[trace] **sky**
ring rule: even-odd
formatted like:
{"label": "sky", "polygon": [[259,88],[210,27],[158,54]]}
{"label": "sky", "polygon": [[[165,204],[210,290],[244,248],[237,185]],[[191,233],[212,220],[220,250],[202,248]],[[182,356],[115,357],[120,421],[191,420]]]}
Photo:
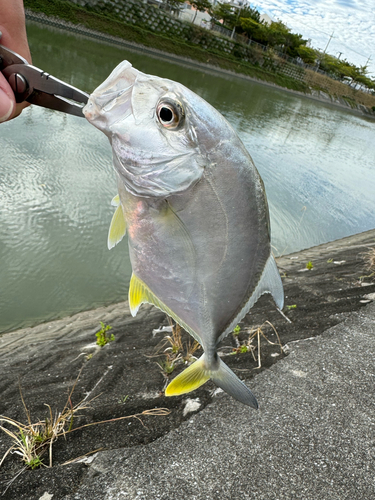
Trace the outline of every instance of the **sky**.
{"label": "sky", "polygon": [[[341,51],[340,57],[359,67],[364,66],[371,55],[368,65],[368,76],[375,78],[375,0],[256,0],[249,3],[261,13],[266,13],[274,20],[280,20],[290,28],[292,32],[302,34],[304,39],[311,39],[311,44],[313,48],[324,50],[329,42],[327,53],[338,57]],[[329,39],[333,32],[333,38]]]}

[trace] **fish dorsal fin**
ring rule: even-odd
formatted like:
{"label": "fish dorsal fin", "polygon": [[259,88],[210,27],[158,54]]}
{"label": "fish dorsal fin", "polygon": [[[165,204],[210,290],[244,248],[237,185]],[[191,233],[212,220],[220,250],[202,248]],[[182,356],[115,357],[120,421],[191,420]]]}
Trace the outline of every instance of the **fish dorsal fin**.
{"label": "fish dorsal fin", "polygon": [[275,260],[272,254],[271,254],[266,264],[264,269],[260,280],[250,300],[250,307],[252,307],[259,298],[265,293],[270,293],[275,301],[277,307],[281,310],[284,304],[284,294],[282,282]]}
{"label": "fish dorsal fin", "polygon": [[196,340],[201,344],[202,342],[197,333],[193,330],[182,320],[151,291],[146,284],[142,281],[133,273],[131,278],[128,297],[129,299],[129,303],[130,311],[133,317],[137,314],[139,308],[142,303],[148,303],[155,306],[164,312],[173,319]]}
{"label": "fish dorsal fin", "polygon": [[233,331],[235,327],[248,312],[251,308],[264,293],[269,293],[272,295],[277,307],[281,310],[284,304],[284,293],[281,278],[273,255],[271,254],[268,259],[264,268],[260,279],[255,289],[250,298],[241,310],[240,312],[226,329],[220,337],[218,341],[223,339],[229,332]]}
{"label": "fish dorsal fin", "polygon": [[117,207],[113,216],[111,222],[108,235],[108,242],[107,240],[108,249],[110,249],[117,245],[123,238],[126,232],[126,223],[120,202],[118,199],[118,205],[114,205],[114,201],[119,197],[117,196],[112,200],[111,204]]}

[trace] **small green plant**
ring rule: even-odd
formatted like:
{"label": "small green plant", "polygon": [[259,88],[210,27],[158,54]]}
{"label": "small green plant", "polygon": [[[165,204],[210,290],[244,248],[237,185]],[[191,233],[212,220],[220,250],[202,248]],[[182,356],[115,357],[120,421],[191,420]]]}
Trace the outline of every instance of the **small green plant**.
{"label": "small green plant", "polygon": [[100,322],[101,326],[101,330],[95,334],[97,338],[96,344],[102,347],[108,343],[115,340],[115,337],[112,333],[111,335],[107,334],[108,331],[113,328],[109,325],[105,325],[102,321]]}
{"label": "small green plant", "polygon": [[127,396],[121,396],[119,400],[118,401],[119,404],[125,404],[129,397],[129,395],[125,395]]}
{"label": "small green plant", "polygon": [[286,305],[286,308],[289,310],[296,309],[297,307],[297,305],[295,304],[291,305]]}
{"label": "small green plant", "polygon": [[327,263],[332,263],[333,261],[333,259],[331,258],[327,260]]}
{"label": "small green plant", "polygon": [[40,467],[40,466],[44,465],[43,462],[43,460],[38,456],[33,458],[30,461],[25,463],[27,467],[33,470]]}
{"label": "small green plant", "polygon": [[313,261],[309,261],[306,265],[306,269],[311,270],[312,270],[314,266],[312,262]]}
{"label": "small green plant", "polygon": [[[241,354],[249,352],[252,354],[254,361],[258,361],[258,367],[256,368],[261,368],[261,336],[266,340],[268,344],[273,345],[279,345],[282,354],[282,346],[280,338],[278,333],[274,326],[268,320],[260,326],[253,328],[249,329],[249,337],[244,341],[238,343],[236,348],[233,348],[231,354]],[[271,327],[273,331],[276,335],[278,342],[276,343],[269,340],[265,333],[266,328],[268,328]],[[257,338],[257,345],[254,345],[253,342]],[[257,356],[255,353],[257,349]]]}
{"label": "small green plant", "polygon": [[167,357],[166,359],[158,362],[157,363],[161,369],[162,373],[163,373],[167,376],[171,374],[174,370],[175,369],[175,365],[173,361],[172,361]]}
{"label": "small green plant", "polygon": [[241,328],[238,324],[233,330],[233,335],[238,336],[241,330]]}

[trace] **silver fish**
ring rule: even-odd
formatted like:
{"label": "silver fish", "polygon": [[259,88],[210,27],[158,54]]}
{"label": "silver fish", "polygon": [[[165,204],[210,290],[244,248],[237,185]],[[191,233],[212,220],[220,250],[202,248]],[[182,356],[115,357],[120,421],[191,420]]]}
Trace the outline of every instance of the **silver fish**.
{"label": "silver fish", "polygon": [[217,345],[239,322],[263,293],[271,293],[278,307],[283,308],[283,289],[281,279],[270,248],[270,229],[268,209],[263,183],[249,154],[231,126],[211,105],[179,83],[140,72],[124,60],[92,94],[84,110],[87,120],[107,135],[112,145],[114,166],[117,173],[119,195],[112,202],[117,208],[110,228],[108,244],[112,248],[128,230],[129,249],[133,273],[130,284],[129,303],[134,317],[142,303],[150,303],[166,312],[202,345],[205,354],[170,382],[166,390],[166,396],[187,393],[197,388],[210,379],[218,386],[244,404],[258,408],[256,398],[249,389],[217,355]]}

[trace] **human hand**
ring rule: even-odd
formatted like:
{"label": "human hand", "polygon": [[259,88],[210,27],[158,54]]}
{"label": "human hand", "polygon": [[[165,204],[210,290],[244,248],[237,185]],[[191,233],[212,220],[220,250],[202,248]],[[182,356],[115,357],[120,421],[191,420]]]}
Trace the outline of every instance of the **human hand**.
{"label": "human hand", "polygon": [[[6,47],[16,52],[26,59],[31,64],[31,57],[27,40],[23,2],[22,0],[0,0],[0,32],[1,34],[0,43]],[[0,71],[0,122],[6,121],[18,116],[25,107],[29,105],[27,102],[16,104],[14,94],[10,86]]]}

